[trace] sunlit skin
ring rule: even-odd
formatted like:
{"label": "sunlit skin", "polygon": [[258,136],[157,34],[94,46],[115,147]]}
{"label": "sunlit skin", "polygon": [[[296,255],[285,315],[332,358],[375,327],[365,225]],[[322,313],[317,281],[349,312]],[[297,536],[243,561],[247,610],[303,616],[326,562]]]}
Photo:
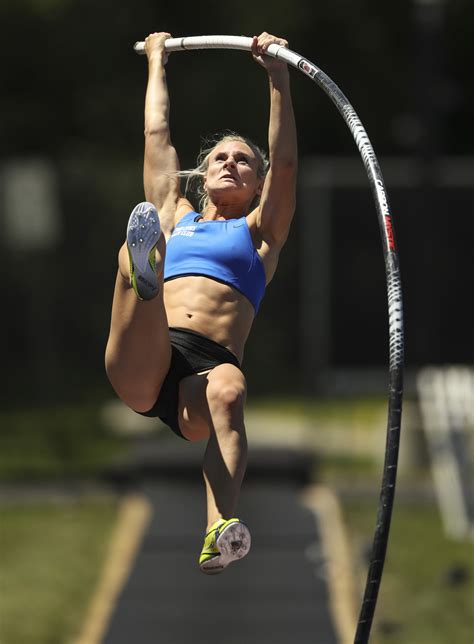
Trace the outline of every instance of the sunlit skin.
{"label": "sunlit skin", "polygon": [[[172,280],[164,284],[165,307],[167,311],[170,326],[190,328],[206,335],[231,350],[242,363],[245,343],[250,332],[254,317],[254,309],[247,298],[227,285],[202,277],[192,276]],[[241,217],[249,208],[256,195],[260,195],[263,187],[263,179],[258,177],[258,160],[249,146],[239,140],[219,144],[210,157],[208,169],[204,184],[212,202],[203,214],[203,220],[215,220]],[[254,244],[257,245],[257,234],[254,230]]]}
{"label": "sunlit skin", "polygon": [[251,148],[241,141],[230,141],[219,144],[211,154],[207,174],[204,183],[205,188],[210,198],[211,206],[203,215],[207,219],[237,217],[249,212],[250,206],[256,195],[260,195],[263,188],[263,179],[258,177],[258,170],[259,162]]}
{"label": "sunlit skin", "polygon": [[[229,286],[203,276],[185,276],[163,283],[163,264],[166,252],[166,243],[180,219],[195,208],[180,191],[178,156],[171,142],[169,127],[169,100],[165,69],[168,58],[163,45],[171,34],[163,32],[149,35],[144,41],[148,62],[148,81],[145,102],[145,145],[144,178],[145,198],[157,207],[162,231],[156,252],[159,293],[152,301],[139,301],[130,287],[129,261],[126,245],[121,246],[112,311],[111,329],[106,351],[106,369],[110,380],[119,397],[132,409],[145,412],[154,405],[170,365],[171,353],[168,327],[179,327],[199,332],[229,349],[242,364],[245,346],[255,315],[253,305],[243,294]],[[259,160],[245,142],[231,140],[218,144],[211,153],[204,184],[210,202],[202,215],[204,221],[246,217],[252,241],[263,263],[267,285],[271,280],[277,267],[280,252],[287,238],[295,207],[297,159],[296,135],[287,64],[264,55],[266,48],[274,42],[286,47],[287,41],[264,32],[252,40],[252,57],[267,72],[270,91],[270,110],[268,140],[271,169],[263,179],[258,173]],[[178,418],[182,433],[189,440],[208,440],[203,467],[206,488],[208,527],[221,517],[234,517],[246,465],[247,447],[243,412],[246,396],[246,381],[242,371],[231,364],[222,364],[208,372],[187,377],[180,382]],[[260,204],[251,210],[256,195],[260,197]]]}

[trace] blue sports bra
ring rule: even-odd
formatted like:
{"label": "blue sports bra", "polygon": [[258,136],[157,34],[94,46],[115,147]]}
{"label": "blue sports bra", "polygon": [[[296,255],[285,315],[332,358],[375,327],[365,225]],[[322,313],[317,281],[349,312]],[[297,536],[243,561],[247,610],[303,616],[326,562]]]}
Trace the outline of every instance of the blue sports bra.
{"label": "blue sports bra", "polygon": [[205,276],[224,283],[238,290],[250,301],[257,313],[265,291],[266,279],[263,264],[254,246],[245,216],[238,219],[198,221],[199,214],[192,211],[180,219],[167,243],[164,273],[164,281],[184,276],[191,275]]}

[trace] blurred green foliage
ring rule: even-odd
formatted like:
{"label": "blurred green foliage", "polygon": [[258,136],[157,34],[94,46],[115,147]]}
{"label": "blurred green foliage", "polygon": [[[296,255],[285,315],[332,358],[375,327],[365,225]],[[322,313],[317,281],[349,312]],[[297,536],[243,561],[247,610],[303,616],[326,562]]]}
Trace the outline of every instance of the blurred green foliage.
{"label": "blurred green foliage", "polygon": [[19,412],[3,412],[0,416],[1,431],[0,436],[0,481],[6,482],[25,481],[31,482],[45,480],[49,481],[96,477],[104,473],[107,467],[117,462],[126,452],[129,443],[127,439],[107,432],[100,418],[99,407],[81,406],[79,407],[55,407]]}

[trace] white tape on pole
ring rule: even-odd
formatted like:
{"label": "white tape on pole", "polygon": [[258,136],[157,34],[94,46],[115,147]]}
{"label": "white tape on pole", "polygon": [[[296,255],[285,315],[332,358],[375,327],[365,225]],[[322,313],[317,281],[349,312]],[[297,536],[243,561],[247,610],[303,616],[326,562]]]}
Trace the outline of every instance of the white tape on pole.
{"label": "white tape on pole", "polygon": [[[252,38],[243,36],[213,35],[215,36],[192,36],[180,38],[172,38],[165,41],[165,50],[168,52],[202,49],[230,49],[251,51]],[[300,61],[304,60],[302,56],[283,46],[276,44],[271,44],[268,48],[266,52],[270,56],[281,59],[297,68]],[[143,40],[135,43],[134,48],[135,52],[139,54],[145,54],[145,44]]]}

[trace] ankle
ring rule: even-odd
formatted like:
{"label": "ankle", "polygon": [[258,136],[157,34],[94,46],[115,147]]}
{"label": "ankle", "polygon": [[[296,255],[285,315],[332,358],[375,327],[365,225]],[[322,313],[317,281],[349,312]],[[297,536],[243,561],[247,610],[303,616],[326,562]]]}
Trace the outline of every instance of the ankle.
{"label": "ankle", "polygon": [[206,529],[206,533],[208,533],[211,529],[215,528],[217,523],[222,522],[226,520],[219,514],[216,515],[212,515],[214,516],[208,518],[208,523]]}

